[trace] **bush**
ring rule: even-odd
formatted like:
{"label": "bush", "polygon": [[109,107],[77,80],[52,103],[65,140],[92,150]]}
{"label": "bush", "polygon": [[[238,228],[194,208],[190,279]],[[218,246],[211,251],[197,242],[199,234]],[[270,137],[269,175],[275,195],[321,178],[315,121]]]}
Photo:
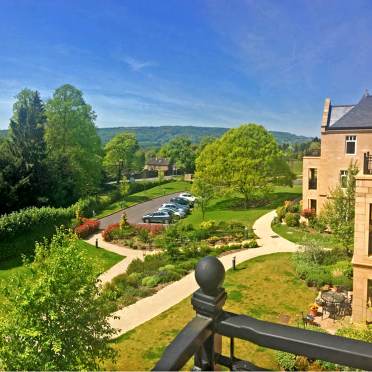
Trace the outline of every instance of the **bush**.
{"label": "bush", "polygon": [[251,239],[251,240],[244,242],[242,246],[244,248],[257,248],[258,246],[258,244],[256,240],[255,239]]}
{"label": "bush", "polygon": [[280,222],[282,222],[287,212],[285,207],[283,205],[282,207],[278,207],[276,210],[277,218],[278,218]]}
{"label": "bush", "polygon": [[98,231],[100,223],[101,222],[96,220],[82,219],[83,223],[75,228],[75,232],[79,238],[85,238],[90,235]]}
{"label": "bush", "polygon": [[314,209],[306,208],[308,209],[303,209],[301,212],[301,216],[302,216],[307,219],[311,219],[315,217],[316,216],[315,211]]}
{"label": "bush", "polygon": [[282,369],[286,371],[295,371],[296,369],[296,355],[289,353],[281,351],[276,351],[275,356],[276,360],[278,364],[281,368]]}
{"label": "bush", "polygon": [[115,235],[115,232],[119,231],[120,229],[119,223],[109,225],[105,230],[102,231],[102,236],[104,241],[109,242],[113,240]]}
{"label": "bush", "polygon": [[288,212],[285,216],[284,220],[287,225],[287,226],[292,227],[298,227],[299,225],[300,219],[300,215],[301,214],[297,213]]}
{"label": "bush", "polygon": [[272,221],[272,225],[276,225],[281,224],[281,221],[276,215]]}
{"label": "bush", "polygon": [[284,207],[286,210],[286,212],[295,213],[299,213],[300,211],[300,204],[297,202],[289,200],[290,201],[285,201],[284,206]]}
{"label": "bush", "polygon": [[142,286],[144,286],[152,288],[158,285],[161,281],[161,277],[158,275],[151,275],[153,276],[148,276],[142,279]]}
{"label": "bush", "polygon": [[160,233],[165,230],[165,226],[162,224],[140,223],[142,224],[132,224],[132,228],[133,227],[137,230],[145,230],[149,232],[152,236],[154,236]]}
{"label": "bush", "polygon": [[206,230],[210,232],[211,232],[215,231],[217,226],[216,221],[212,220],[207,220],[209,221],[204,221],[200,223],[199,228],[202,230]]}

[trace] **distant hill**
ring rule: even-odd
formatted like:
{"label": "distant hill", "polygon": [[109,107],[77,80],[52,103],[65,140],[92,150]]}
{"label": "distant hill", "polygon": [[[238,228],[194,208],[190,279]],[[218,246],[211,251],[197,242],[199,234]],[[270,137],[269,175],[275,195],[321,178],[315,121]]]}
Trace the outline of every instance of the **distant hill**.
{"label": "distant hill", "polygon": [[[126,127],[104,128],[98,128],[98,133],[103,143],[107,142],[115,135],[124,131],[134,132],[139,142],[142,147],[159,147],[170,140],[173,137],[182,135],[190,137],[193,143],[198,143],[204,137],[219,137],[225,133],[229,128],[209,127],[183,126],[161,126],[159,127]],[[291,144],[296,143],[303,143],[311,140],[310,137],[296,135],[289,132],[271,131],[279,144],[287,143]],[[5,136],[8,130],[0,130],[0,137]]]}
{"label": "distant hill", "polygon": [[[105,128],[98,128],[98,133],[103,143],[107,142],[115,135],[124,131],[135,133],[140,145],[144,147],[158,147],[167,142],[173,137],[182,135],[190,137],[193,143],[198,143],[204,137],[219,137],[225,133],[229,128],[209,127],[183,126],[161,126],[159,127],[127,127]],[[303,143],[311,140],[310,137],[296,135],[289,132],[271,131],[279,144],[288,143]]]}

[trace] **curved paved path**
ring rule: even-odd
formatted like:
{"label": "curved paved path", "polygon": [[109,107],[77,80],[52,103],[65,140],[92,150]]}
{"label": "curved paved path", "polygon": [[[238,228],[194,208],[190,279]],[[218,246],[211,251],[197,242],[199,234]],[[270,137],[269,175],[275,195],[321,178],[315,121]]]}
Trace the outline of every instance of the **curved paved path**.
{"label": "curved paved path", "polygon": [[[165,287],[152,296],[143,299],[112,314],[114,316],[121,317],[118,319],[110,318],[111,325],[119,330],[118,334],[115,337],[119,336],[131,330],[158,315],[181,301],[192,294],[198,287],[194,277],[194,271],[181,279]],[[246,250],[229,254],[219,258],[226,270],[230,269],[232,265],[232,256],[236,256],[236,263],[242,262],[260,256],[274,253],[285,252],[293,252],[298,249],[298,245],[288,241],[274,233],[271,228],[271,222],[275,215],[275,211],[272,211],[259,218],[254,224],[253,228],[258,238],[259,248]],[[124,260],[113,267],[112,269],[121,264]],[[135,251],[138,255],[142,252]],[[103,276],[112,270],[107,271]],[[120,248],[122,253],[124,248]]]}

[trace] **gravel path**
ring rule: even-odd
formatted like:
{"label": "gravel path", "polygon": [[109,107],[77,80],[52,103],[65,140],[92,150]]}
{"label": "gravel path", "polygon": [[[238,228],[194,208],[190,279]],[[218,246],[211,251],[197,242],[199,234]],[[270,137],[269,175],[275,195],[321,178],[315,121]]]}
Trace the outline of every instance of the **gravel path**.
{"label": "gravel path", "polygon": [[[110,318],[111,325],[119,330],[117,336],[121,335],[129,331],[160,314],[192,294],[198,287],[192,272],[181,279],[165,287],[152,296],[143,299],[112,314],[120,319]],[[228,254],[220,258],[226,270],[232,268],[232,256],[236,256],[236,263],[242,262],[260,256],[274,253],[285,252],[293,252],[298,249],[298,245],[288,241],[274,233],[271,228],[271,222],[275,215],[275,211],[272,211],[259,218],[254,224],[253,228],[258,238],[259,248],[245,250]],[[112,269],[114,274],[116,269],[123,261],[123,265],[118,271],[125,268],[124,259],[107,272],[101,275],[110,277],[109,273]],[[120,248],[121,253],[115,251],[116,253],[128,255],[122,250],[126,248]],[[135,251],[138,256],[141,252]],[[113,250],[112,244],[106,243],[110,245]]]}

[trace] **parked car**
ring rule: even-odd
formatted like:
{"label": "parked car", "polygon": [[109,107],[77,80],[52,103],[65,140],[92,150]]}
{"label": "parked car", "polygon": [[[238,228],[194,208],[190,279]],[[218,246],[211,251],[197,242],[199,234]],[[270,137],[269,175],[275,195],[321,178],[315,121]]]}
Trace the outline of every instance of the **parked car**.
{"label": "parked car", "polygon": [[186,199],[184,198],[182,198],[178,196],[176,197],[172,197],[170,200],[170,202],[174,203],[179,204],[190,207],[192,203]]}
{"label": "parked car", "polygon": [[196,199],[197,198],[190,193],[186,192],[183,193],[181,193],[180,192],[179,197],[183,198],[187,200],[193,204],[195,203]]}
{"label": "parked car", "polygon": [[143,222],[148,223],[163,223],[168,224],[172,222],[172,214],[171,216],[168,212],[162,211],[157,211],[155,212],[149,213],[144,215],[142,218]]}
{"label": "parked car", "polygon": [[182,206],[171,203],[165,203],[161,205],[159,209],[164,209],[162,208],[169,209],[170,209],[174,211],[175,212],[179,213],[180,217],[182,218],[186,217],[188,210]]}
{"label": "parked car", "polygon": [[[177,220],[185,216],[185,214],[186,213],[182,212],[168,208],[162,207],[161,207],[157,210],[160,211],[164,211],[168,213],[172,216],[173,219]],[[183,214],[181,217],[181,213]]]}
{"label": "parked car", "polygon": [[185,206],[173,203],[163,203],[160,208],[169,208],[175,211],[175,212],[179,212],[181,215],[181,217],[185,217],[189,210],[190,209],[186,207],[188,206]]}

